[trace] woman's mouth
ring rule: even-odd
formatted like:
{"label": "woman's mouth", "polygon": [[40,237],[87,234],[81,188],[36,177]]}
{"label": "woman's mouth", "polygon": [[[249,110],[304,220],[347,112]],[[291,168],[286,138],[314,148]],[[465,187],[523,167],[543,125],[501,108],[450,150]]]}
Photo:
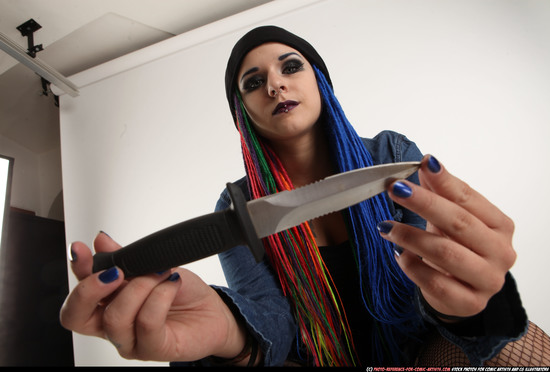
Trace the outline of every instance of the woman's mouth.
{"label": "woman's mouth", "polygon": [[299,103],[295,101],[289,100],[288,100],[278,104],[272,114],[273,115],[275,115],[283,113],[287,113],[299,105]]}

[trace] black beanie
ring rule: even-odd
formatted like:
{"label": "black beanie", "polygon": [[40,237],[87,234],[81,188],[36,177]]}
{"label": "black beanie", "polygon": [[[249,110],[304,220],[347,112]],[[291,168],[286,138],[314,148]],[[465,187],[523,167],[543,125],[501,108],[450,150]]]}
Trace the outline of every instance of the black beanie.
{"label": "black beanie", "polygon": [[279,27],[273,26],[262,26],[254,29],[245,34],[234,46],[227,64],[225,79],[226,96],[234,119],[236,122],[233,106],[232,97],[235,90],[236,82],[236,78],[242,62],[247,53],[256,47],[267,42],[278,42],[289,46],[297,50],[307,59],[309,63],[316,66],[324,75],[328,83],[332,85],[328,71],[324,62],[313,46],[303,39]]}

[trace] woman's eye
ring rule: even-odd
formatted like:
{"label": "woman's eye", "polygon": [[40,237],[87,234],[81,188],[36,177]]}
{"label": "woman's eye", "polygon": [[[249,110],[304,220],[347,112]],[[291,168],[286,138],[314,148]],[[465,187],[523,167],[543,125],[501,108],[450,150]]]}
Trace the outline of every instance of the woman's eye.
{"label": "woman's eye", "polygon": [[263,80],[261,77],[255,76],[257,77],[252,77],[246,80],[244,84],[243,85],[244,90],[247,91],[251,91],[256,89],[262,85],[263,84]]}
{"label": "woman's eye", "polygon": [[291,60],[286,63],[283,69],[283,73],[288,74],[293,74],[299,71],[303,70],[304,63],[300,61],[296,60]]}

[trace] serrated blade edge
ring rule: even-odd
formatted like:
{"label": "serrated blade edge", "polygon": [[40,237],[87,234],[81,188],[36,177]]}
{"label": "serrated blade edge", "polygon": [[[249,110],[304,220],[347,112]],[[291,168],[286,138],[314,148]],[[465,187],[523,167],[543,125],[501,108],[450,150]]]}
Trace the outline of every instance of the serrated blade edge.
{"label": "serrated blade edge", "polygon": [[289,191],[284,191],[248,202],[247,207],[258,237],[262,238],[298,225],[302,223],[349,207],[374,196],[384,191],[387,183],[394,179],[402,179],[408,177],[418,170],[421,162],[401,162],[371,166],[334,175],[308,185]]}

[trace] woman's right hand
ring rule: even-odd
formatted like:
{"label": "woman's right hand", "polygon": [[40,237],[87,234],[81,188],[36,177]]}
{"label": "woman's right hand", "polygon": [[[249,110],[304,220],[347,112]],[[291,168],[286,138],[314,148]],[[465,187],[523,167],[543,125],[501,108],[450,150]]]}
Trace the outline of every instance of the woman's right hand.
{"label": "woman's right hand", "polygon": [[[246,336],[244,327],[239,324],[227,306],[216,292],[191,271],[181,268],[169,270],[163,273],[146,275],[125,280],[122,270],[114,268],[98,273],[92,273],[93,258],[91,250],[83,243],[76,242],[71,245],[72,260],[71,267],[79,282],[69,294],[60,311],[60,323],[67,329],[81,334],[99,337],[109,340],[115,346],[122,357],[129,359],[164,361],[194,361],[212,355],[224,358],[231,358],[238,354],[244,347]],[[109,252],[117,250],[121,247],[104,233],[99,233],[94,242],[94,246],[97,252]]]}

